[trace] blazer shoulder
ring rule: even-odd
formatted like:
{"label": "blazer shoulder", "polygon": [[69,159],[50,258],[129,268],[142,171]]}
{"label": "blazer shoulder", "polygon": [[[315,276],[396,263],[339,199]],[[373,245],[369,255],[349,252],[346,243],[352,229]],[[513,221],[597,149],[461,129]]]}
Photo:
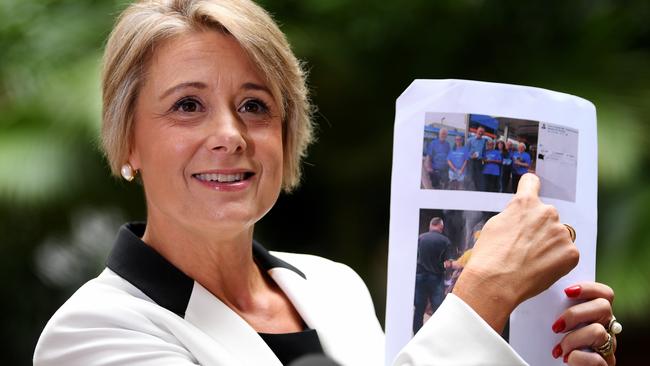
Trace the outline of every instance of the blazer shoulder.
{"label": "blazer shoulder", "polygon": [[147,313],[165,311],[138,289],[109,269],[105,269],[99,276],[89,281],[77,290],[53,315],[43,330],[39,342],[51,335],[63,330],[83,329],[95,327],[106,327],[131,329],[146,323]]}
{"label": "blazer shoulder", "polygon": [[166,351],[176,359],[185,361],[193,359],[168,329],[183,321],[177,315],[159,306],[134,286],[107,268],[96,278],[83,285],[58,309],[48,322],[40,336],[34,351],[34,365],[45,365],[109,365],[108,358],[102,361],[100,356],[106,352],[122,352],[125,360],[132,356],[136,359],[139,353],[135,351],[138,347]]}

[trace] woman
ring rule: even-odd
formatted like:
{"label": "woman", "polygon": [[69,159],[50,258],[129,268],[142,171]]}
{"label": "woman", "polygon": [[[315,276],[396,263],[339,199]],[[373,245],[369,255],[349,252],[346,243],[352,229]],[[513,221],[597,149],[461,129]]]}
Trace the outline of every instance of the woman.
{"label": "woman", "polygon": [[[111,35],[105,50],[103,81],[103,145],[113,173],[132,181],[136,175],[145,189],[148,222],[123,225],[104,271],[77,291],[48,322],[35,349],[34,365],[281,365],[308,354],[321,353],[345,365],[379,365],[383,363],[383,336],[365,285],[350,268],[318,257],[287,253],[270,253],[253,240],[253,226],[274,204],[282,187],[287,192],[299,183],[299,162],[311,137],[310,111],[303,73],[281,32],[265,12],[252,2],[240,0],[162,0],[138,2],[123,12]],[[459,330],[477,329],[479,340],[473,350],[497,363],[522,364],[520,359],[497,335],[515,305],[544,289],[576,265],[577,252],[554,210],[537,200],[538,180],[529,174],[522,181],[522,192],[501,215],[488,223],[453,293],[434,317],[460,321]],[[611,308],[600,298],[613,296],[604,285],[584,283],[577,298],[587,300],[589,311],[578,306],[562,317],[564,332],[583,322],[591,324],[568,335],[560,346],[572,365],[591,355],[580,348],[603,344],[604,321],[611,319]],[[451,356],[441,353],[436,335],[442,322],[429,322],[400,354],[395,364],[447,362]],[[494,250],[498,241],[498,248],[531,246],[525,250]],[[514,251],[535,257],[510,257]],[[528,219],[512,225],[521,214]],[[606,354],[611,365],[614,356]]]}
{"label": "woman", "polygon": [[491,140],[487,140],[487,146],[484,161],[483,169],[482,174],[483,174],[486,188],[486,191],[491,192],[498,192],[499,188],[499,179],[501,171],[500,167],[502,160],[501,154],[499,150],[495,148],[495,143]]}
{"label": "woman", "polygon": [[[500,187],[499,192],[506,193],[510,193],[508,187],[510,183],[510,179],[512,168],[512,159],[509,151],[505,142],[501,140],[497,140],[497,150],[500,151],[502,160],[501,167]],[[508,143],[510,145],[512,144],[509,140]]]}
{"label": "woman", "polygon": [[454,190],[458,190],[462,188],[464,184],[465,175],[467,164],[468,164],[469,154],[463,145],[463,136],[455,136],[455,144],[453,148],[449,153],[447,158],[447,162],[449,166],[449,181],[450,189]]}

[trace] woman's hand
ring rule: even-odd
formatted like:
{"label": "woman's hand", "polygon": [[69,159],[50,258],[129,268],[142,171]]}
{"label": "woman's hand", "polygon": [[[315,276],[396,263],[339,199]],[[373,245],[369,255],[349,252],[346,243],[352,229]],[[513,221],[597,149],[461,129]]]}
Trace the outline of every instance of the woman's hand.
{"label": "woman's hand", "polygon": [[[611,306],[614,298],[614,293],[611,288],[603,284],[592,282],[585,282],[566,288],[565,293],[570,299],[584,301],[570,307],[561,314],[552,327],[553,331],[557,333],[566,333],[562,340],[551,352],[555,358],[563,357],[564,361],[571,365],[588,365],[611,366],[616,364],[614,353],[617,345],[615,336],[608,333],[608,326],[613,317]],[[612,337],[613,353],[605,358],[598,353],[588,350],[597,348],[605,344],[610,336]]]}
{"label": "woman's hand", "polygon": [[473,254],[458,280],[453,292],[470,306],[499,333],[502,329],[512,310],[523,301],[543,291],[577,265],[579,254],[566,227],[561,223],[556,208],[541,202],[538,196],[540,185],[539,178],[532,174],[526,174],[521,177],[516,195],[503,212],[491,218],[484,226],[479,239],[473,249]]}

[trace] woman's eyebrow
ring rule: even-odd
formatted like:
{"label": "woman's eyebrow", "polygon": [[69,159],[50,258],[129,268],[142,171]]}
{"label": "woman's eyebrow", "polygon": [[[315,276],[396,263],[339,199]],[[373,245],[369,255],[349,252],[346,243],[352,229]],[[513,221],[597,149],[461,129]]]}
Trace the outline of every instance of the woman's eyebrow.
{"label": "woman's eyebrow", "polygon": [[244,83],[241,87],[241,89],[248,90],[257,90],[264,91],[269,94],[271,95],[272,94],[268,88],[266,86],[251,82],[246,82],[248,83]]}
{"label": "woman's eyebrow", "polygon": [[207,88],[207,84],[206,84],[202,82],[195,81],[191,81],[193,82],[184,82],[176,85],[168,89],[160,95],[159,99],[163,99],[169,95],[181,89],[188,88],[204,89]]}

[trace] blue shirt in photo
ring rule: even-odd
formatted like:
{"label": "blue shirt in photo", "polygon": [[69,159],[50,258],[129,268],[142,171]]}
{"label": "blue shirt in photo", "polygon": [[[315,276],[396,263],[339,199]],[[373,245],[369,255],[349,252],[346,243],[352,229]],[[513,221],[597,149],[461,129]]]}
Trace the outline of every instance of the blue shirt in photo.
{"label": "blue shirt in photo", "polygon": [[456,149],[448,153],[448,159],[456,169],[460,169],[463,165],[466,160],[468,160],[469,156],[468,152],[465,149],[461,148],[460,149]]}
{"label": "blue shirt in photo", "polygon": [[487,139],[483,137],[479,139],[475,137],[471,137],[466,146],[469,153],[470,158],[474,157],[482,160],[485,156],[485,146]]}
{"label": "blue shirt in photo", "polygon": [[512,157],[510,152],[508,151],[507,151],[503,154],[502,155],[502,165],[507,166],[513,165],[512,164]]}
{"label": "blue shirt in photo", "polygon": [[446,141],[442,141],[436,137],[429,145],[428,154],[431,158],[432,166],[433,169],[444,169],[448,167],[447,162],[447,156],[450,150],[450,144]]}
{"label": "blue shirt in photo", "polygon": [[[517,151],[512,154],[513,162],[513,167],[517,175],[522,175],[528,172],[528,170],[530,167],[531,159],[530,155],[526,152],[521,153]],[[525,167],[514,164],[517,161],[523,162],[528,164],[528,167]]]}
{"label": "blue shirt in photo", "polygon": [[500,175],[500,163],[502,160],[501,151],[494,149],[486,152],[486,160],[491,160],[498,161],[498,163],[486,163],[483,168],[483,174],[490,175]]}

